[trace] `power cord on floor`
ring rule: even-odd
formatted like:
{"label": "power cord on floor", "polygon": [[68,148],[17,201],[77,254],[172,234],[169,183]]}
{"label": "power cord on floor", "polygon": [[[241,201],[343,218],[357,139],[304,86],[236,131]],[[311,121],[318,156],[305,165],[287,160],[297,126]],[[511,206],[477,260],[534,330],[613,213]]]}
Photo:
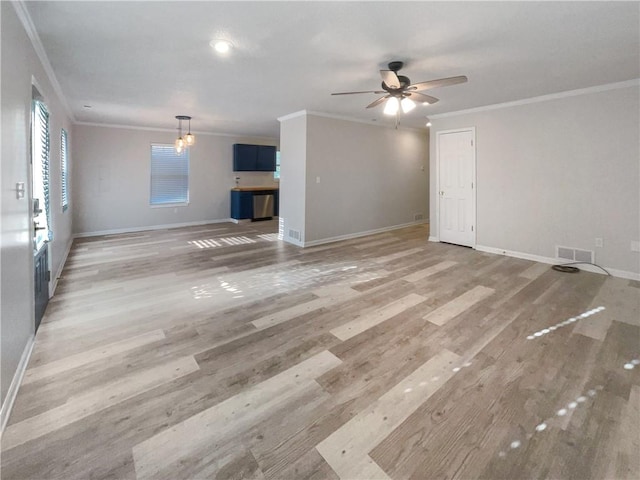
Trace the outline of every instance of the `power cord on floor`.
{"label": "power cord on floor", "polygon": [[610,272],[605,269],[605,268],[593,263],[589,262],[573,262],[571,263],[561,264],[552,266],[552,269],[560,272],[567,273],[577,273],[581,270],[579,268],[571,266],[572,265],[582,264],[586,264],[594,266],[600,269],[605,272],[609,276],[611,276]]}

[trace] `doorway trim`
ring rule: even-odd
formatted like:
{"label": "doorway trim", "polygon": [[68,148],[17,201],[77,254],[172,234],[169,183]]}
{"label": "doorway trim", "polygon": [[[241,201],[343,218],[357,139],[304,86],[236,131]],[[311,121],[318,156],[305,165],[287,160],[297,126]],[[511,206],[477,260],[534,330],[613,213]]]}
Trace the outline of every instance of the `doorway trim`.
{"label": "doorway trim", "polygon": [[477,160],[476,145],[476,126],[464,127],[453,129],[436,131],[436,139],[435,186],[435,217],[437,228],[437,235],[429,237],[429,241],[440,242],[440,163],[441,159],[440,150],[440,136],[447,134],[465,132],[471,132],[473,141],[472,179],[473,183],[473,189],[471,197],[472,206],[471,211],[472,216],[471,220],[473,227],[473,244],[471,248],[475,249],[477,245],[477,191],[476,164]]}

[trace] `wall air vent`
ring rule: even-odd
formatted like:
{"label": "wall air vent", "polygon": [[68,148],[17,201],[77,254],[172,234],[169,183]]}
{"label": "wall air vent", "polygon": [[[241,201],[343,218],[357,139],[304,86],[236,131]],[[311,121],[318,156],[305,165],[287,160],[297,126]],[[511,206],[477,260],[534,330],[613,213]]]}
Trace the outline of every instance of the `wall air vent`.
{"label": "wall air vent", "polygon": [[290,239],[300,240],[301,236],[300,235],[300,231],[289,229],[288,235]]}
{"label": "wall air vent", "polygon": [[556,259],[563,260],[569,262],[578,262],[595,263],[595,256],[593,251],[584,250],[570,247],[556,246]]}

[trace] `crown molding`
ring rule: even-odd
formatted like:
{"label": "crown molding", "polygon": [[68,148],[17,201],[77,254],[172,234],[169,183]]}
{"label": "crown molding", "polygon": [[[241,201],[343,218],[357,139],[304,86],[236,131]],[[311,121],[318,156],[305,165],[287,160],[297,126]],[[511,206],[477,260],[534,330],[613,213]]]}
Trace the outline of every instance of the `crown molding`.
{"label": "crown molding", "polygon": [[[280,117],[276,119],[281,122],[302,116],[306,116],[308,115],[345,121],[364,124],[366,125],[378,127],[395,129],[395,126],[377,122],[359,119],[351,117],[340,115],[323,112],[307,110],[302,110]],[[399,125],[397,129],[402,130],[412,131],[420,133],[427,133],[428,128],[418,128]]]}
{"label": "crown molding", "polygon": [[[75,121],[74,125],[94,127],[145,131],[162,132],[175,134],[177,130],[174,128],[170,128],[150,127],[130,125],[114,124],[100,123]],[[246,134],[236,134],[200,131],[192,130],[193,135],[215,136],[222,137],[245,138],[258,139],[268,141],[276,141],[280,140],[276,137],[261,136]]]}
{"label": "crown molding", "polygon": [[50,83],[54,90],[68,117],[75,123],[75,117],[69,105],[47,56],[34,24],[30,16],[23,0],[17,0],[11,2],[18,17],[26,32],[46,74]]}
{"label": "crown molding", "polygon": [[303,110],[295,112],[276,118],[280,122],[303,116],[305,116],[308,114],[307,110]]}
{"label": "crown molding", "polygon": [[518,106],[549,101],[570,97],[596,93],[606,91],[631,87],[640,85],[640,78],[630,80],[572,90],[507,102],[495,104],[468,109],[438,114],[429,115],[430,120],[457,116]]}

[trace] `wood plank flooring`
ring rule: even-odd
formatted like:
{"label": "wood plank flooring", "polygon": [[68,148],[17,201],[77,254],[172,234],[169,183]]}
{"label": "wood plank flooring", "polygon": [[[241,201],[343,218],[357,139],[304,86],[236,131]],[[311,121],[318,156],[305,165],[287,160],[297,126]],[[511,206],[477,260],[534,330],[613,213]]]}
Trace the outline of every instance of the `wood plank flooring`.
{"label": "wood plank flooring", "polygon": [[427,242],[428,226],[417,226],[337,243],[302,249],[277,241],[275,222],[224,224],[76,239],[37,336],[34,351],[2,440],[1,479],[345,479],[639,479],[640,471],[640,283],[591,273],[563,274],[533,262],[483,253],[461,247]]}

